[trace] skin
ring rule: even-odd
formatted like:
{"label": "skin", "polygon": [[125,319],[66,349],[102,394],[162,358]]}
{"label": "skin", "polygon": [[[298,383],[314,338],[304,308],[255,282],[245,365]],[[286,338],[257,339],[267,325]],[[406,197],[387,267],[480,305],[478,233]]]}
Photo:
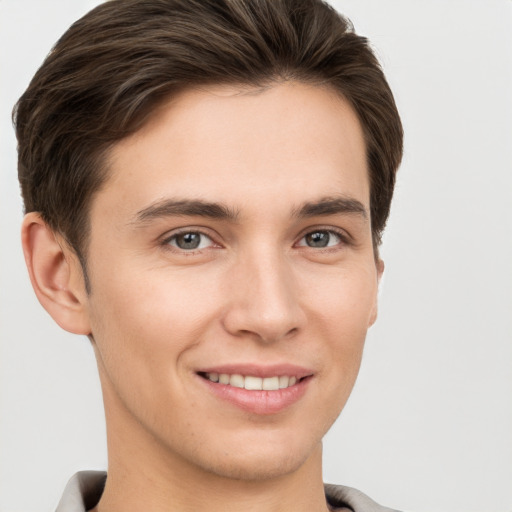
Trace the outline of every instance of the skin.
{"label": "skin", "polygon": [[[321,468],[321,441],[347,401],[359,369],[367,329],[376,319],[378,282],[384,266],[374,258],[369,211],[369,184],[362,130],[356,115],[347,102],[327,88],[289,82],[258,90],[223,86],[187,91],[160,108],[140,131],[115,145],[109,157],[110,178],[93,199],[90,213],[91,233],[87,256],[91,293],[86,292],[78,259],[57,234],[52,233],[36,213],[27,214],[22,230],[26,262],[39,300],[63,329],[90,336],[96,355],[105,403],[109,457],[109,478],[96,511],[167,510],[326,511]],[[245,363],[260,365],[288,363],[307,368],[311,373],[305,393],[294,403],[275,414],[259,414],[243,410],[211,393],[197,371],[210,365]],[[199,201],[219,204],[230,216],[212,218],[199,208],[185,214],[176,214],[176,206],[162,208],[166,201]],[[199,249],[180,248],[184,234],[201,232]],[[330,240],[327,247],[310,246],[312,232]],[[325,212],[303,205],[330,204]]]}

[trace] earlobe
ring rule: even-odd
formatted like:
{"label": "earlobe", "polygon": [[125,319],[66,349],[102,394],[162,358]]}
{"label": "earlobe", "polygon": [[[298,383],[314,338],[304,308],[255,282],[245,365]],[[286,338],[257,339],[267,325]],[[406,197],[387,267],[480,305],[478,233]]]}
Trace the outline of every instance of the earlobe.
{"label": "earlobe", "polygon": [[87,312],[87,295],[85,289],[81,267],[75,254],[49,227],[37,212],[31,212],[25,216],[22,227],[22,242],[25,259],[33,288],[39,301],[60,327],[72,333],[88,335],[91,331]]}
{"label": "earlobe", "polygon": [[379,258],[376,262],[377,278],[377,293],[376,291],[374,302],[370,316],[368,327],[371,327],[375,322],[377,318],[378,312],[378,296],[379,288],[385,265],[383,261]]}

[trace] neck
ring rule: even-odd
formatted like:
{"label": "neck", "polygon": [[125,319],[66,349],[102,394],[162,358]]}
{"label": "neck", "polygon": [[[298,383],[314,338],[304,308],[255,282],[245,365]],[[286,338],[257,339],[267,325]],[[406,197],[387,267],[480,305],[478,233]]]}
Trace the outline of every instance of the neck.
{"label": "neck", "polygon": [[104,493],[94,512],[112,512],[122,510],[126,512],[149,510],[153,512],[180,512],[196,510],[209,510],[209,512],[281,512],[293,510],[295,512],[326,512],[327,507],[321,478],[311,479],[305,476],[310,473],[308,466],[316,466],[316,459],[321,457],[315,455],[298,471],[292,474],[264,481],[246,481],[229,479],[192,470],[181,465],[177,470],[166,465],[165,472],[159,472],[156,467],[140,466],[134,463],[130,469],[118,462],[110,465]]}
{"label": "neck", "polygon": [[201,468],[168,449],[157,439],[145,430],[104,386],[107,426],[107,441],[109,456],[108,475],[104,491],[99,503],[91,512],[133,512],[143,510],[154,512],[176,512],[202,510],[213,512],[254,512],[279,512],[283,511],[306,512],[324,512],[328,510],[325,498],[322,477],[322,448],[319,442],[300,467],[286,474],[253,480],[229,478]]}

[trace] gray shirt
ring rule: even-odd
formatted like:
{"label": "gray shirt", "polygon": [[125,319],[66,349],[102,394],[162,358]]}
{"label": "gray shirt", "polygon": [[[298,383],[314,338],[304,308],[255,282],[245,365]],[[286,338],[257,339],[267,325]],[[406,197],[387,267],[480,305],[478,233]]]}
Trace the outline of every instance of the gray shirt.
{"label": "gray shirt", "polygon": [[[85,512],[95,506],[98,502],[102,494],[106,479],[106,473],[98,471],[83,471],[75,474],[69,481],[65,489],[62,497],[57,507],[56,512]],[[328,505],[335,510],[344,508],[354,512],[398,512],[391,509],[380,506],[364,494],[357,490],[349,487],[328,484],[324,486]]]}

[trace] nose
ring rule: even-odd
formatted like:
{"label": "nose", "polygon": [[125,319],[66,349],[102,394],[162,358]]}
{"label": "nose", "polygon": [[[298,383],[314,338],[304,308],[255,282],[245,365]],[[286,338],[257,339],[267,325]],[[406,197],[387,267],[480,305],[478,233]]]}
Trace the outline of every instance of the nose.
{"label": "nose", "polygon": [[224,328],[234,336],[249,336],[262,342],[271,343],[296,334],[303,327],[305,320],[304,312],[300,304],[297,287],[290,264],[285,257],[278,255],[265,255],[259,254],[239,262],[230,274],[230,299],[223,320]]}

